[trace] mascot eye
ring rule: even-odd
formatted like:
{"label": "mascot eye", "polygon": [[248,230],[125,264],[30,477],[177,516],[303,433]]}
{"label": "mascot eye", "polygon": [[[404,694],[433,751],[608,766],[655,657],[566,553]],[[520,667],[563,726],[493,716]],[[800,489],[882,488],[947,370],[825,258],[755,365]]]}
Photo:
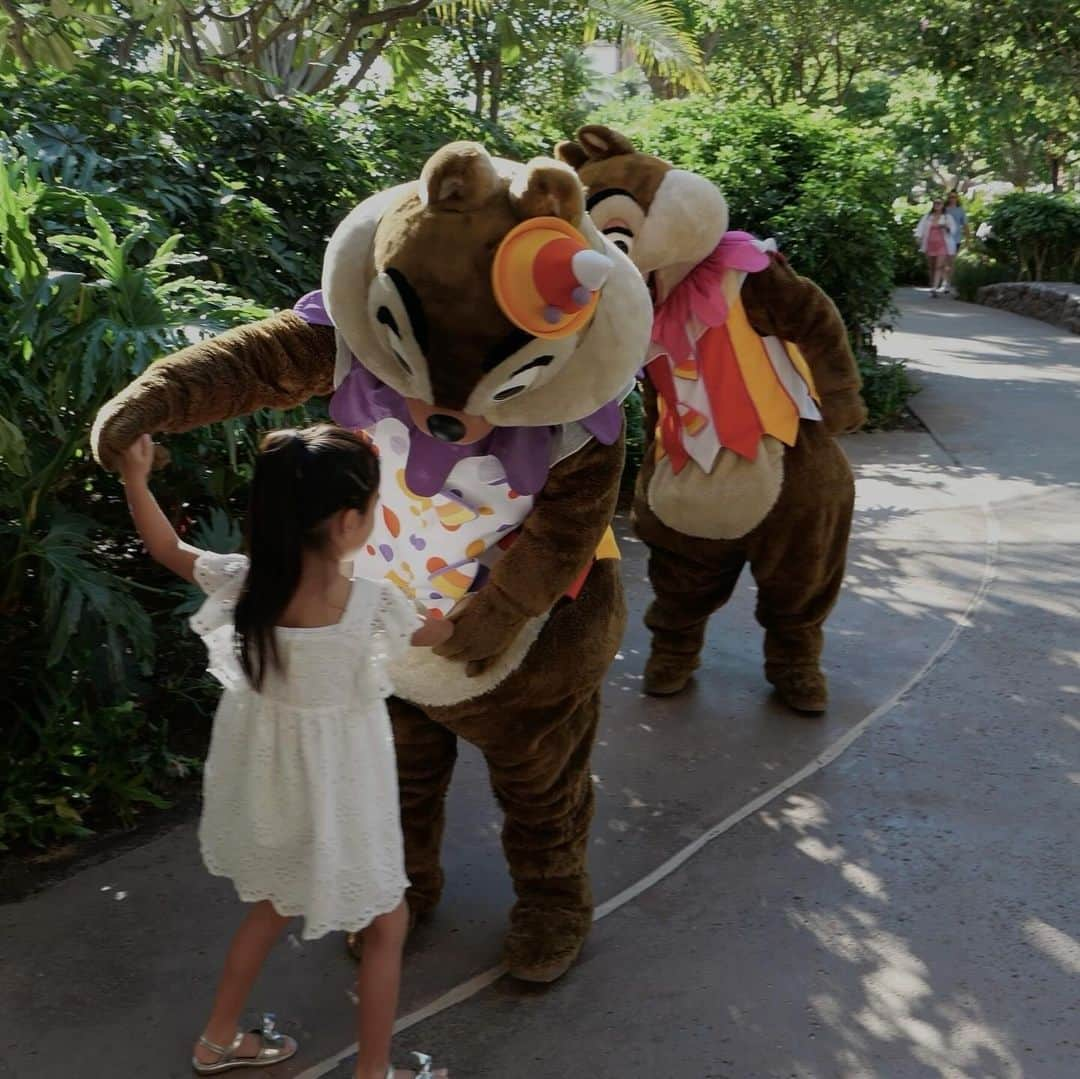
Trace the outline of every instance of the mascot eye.
{"label": "mascot eye", "polygon": [[504,383],[491,394],[493,402],[503,402],[524,392],[534,383],[544,369],[554,361],[554,355],[544,355],[535,358],[517,371]]}
{"label": "mascot eye", "polygon": [[629,255],[633,248],[634,238],[633,232],[629,228],[621,226],[612,226],[603,230],[604,235],[610,239],[614,245],[626,254]]}
{"label": "mascot eye", "polygon": [[407,374],[412,375],[414,371],[402,355],[398,345],[401,339],[400,331],[397,322],[389,308],[384,305],[378,308],[376,315],[378,321],[388,329],[388,344],[395,358]]}
{"label": "mascot eye", "polygon": [[642,231],[646,221],[646,213],[630,192],[620,189],[613,188],[596,191],[588,197],[588,210],[592,221],[605,238],[624,253],[630,255],[634,247],[635,239]]}

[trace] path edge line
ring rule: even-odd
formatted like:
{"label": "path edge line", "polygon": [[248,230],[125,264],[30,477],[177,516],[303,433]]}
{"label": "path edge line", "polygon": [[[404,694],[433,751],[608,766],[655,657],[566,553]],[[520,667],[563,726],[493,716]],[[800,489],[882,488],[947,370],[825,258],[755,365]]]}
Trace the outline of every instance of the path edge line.
{"label": "path edge line", "polygon": [[[940,645],[902,686],[861,720],[798,770],[715,824],[639,880],[596,907],[593,922],[599,922],[663,881],[720,836],[832,763],[868,730],[895,708],[920,684],[952,649],[962,633],[972,625],[974,615],[985,599],[996,577],[1000,536],[1000,523],[991,501],[984,497],[979,503],[984,522],[984,560],[981,580],[961,615]],[[394,1035],[399,1034],[469,999],[496,982],[507,972],[504,963],[473,976],[422,1007],[402,1017],[394,1024]],[[357,1042],[297,1075],[294,1079],[321,1079],[341,1062],[357,1052]]]}

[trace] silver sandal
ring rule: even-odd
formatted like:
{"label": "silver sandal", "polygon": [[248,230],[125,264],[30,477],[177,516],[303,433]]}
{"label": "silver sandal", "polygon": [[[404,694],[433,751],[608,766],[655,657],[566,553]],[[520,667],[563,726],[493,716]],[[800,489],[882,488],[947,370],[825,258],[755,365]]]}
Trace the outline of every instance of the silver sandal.
{"label": "silver sandal", "polygon": [[193,1057],[192,1066],[196,1075],[214,1075],[238,1068],[251,1067],[268,1067],[292,1058],[298,1050],[298,1043],[292,1038],[277,1032],[275,1016],[268,1014],[263,1016],[261,1028],[256,1028],[249,1032],[260,1036],[262,1043],[257,1055],[239,1057],[235,1055],[246,1036],[246,1032],[239,1032],[228,1047],[215,1044],[204,1036],[198,1037],[199,1044],[217,1054],[219,1059],[211,1063],[204,1063]]}
{"label": "silver sandal", "polygon": [[[414,1079],[436,1079],[436,1075],[431,1069],[432,1062],[433,1058],[429,1055],[419,1052],[413,1052],[411,1055],[415,1058],[416,1063],[420,1070],[415,1073]],[[396,1069],[392,1063],[388,1067],[386,1079],[394,1079]]]}

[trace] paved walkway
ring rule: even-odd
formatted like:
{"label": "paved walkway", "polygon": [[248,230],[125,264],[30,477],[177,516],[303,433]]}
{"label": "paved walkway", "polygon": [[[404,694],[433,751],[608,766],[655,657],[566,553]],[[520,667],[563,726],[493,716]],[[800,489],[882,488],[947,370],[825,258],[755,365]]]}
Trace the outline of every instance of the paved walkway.
{"label": "paved walkway", "polygon": [[[676,701],[652,702],[637,693],[645,641],[639,617],[647,598],[640,545],[624,544],[634,620],[611,680],[595,767],[600,798],[592,861],[604,917],[576,971],[547,993],[526,992],[503,980],[419,1024],[419,1010],[495,965],[509,892],[497,844],[498,819],[476,758],[467,755],[455,780],[446,857],[450,887],[438,915],[410,944],[402,1044],[431,1047],[465,1079],[675,1079],[679,1077],[1065,1077],[1080,1073],[1076,1008],[1080,950],[1076,902],[1079,809],[1077,607],[1080,596],[1080,440],[1076,435],[1080,361],[1076,338],[1038,322],[911,293],[902,295],[902,320],[883,351],[908,358],[924,387],[915,405],[932,432],[853,437],[845,443],[859,474],[859,507],[847,591],[829,627],[834,705],[823,722],[793,718],[771,700],[759,677],[759,641],[748,584],[712,627],[706,664],[694,692]],[[0,909],[0,1075],[30,1079],[183,1076],[190,1035],[202,1020],[222,947],[238,917],[227,887],[200,872],[189,825],[17,904]],[[306,946],[293,939],[276,953],[252,1004],[275,1009],[306,1046],[290,1075],[345,1075],[351,968],[335,939]]]}

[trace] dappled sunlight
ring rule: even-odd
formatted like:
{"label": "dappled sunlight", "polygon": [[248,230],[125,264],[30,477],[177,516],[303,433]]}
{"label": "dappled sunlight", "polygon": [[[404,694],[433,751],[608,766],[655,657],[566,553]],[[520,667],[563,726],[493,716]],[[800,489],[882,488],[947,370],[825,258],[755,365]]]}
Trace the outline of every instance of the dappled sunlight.
{"label": "dappled sunlight", "polygon": [[[985,340],[986,348],[979,349],[970,347],[973,339],[964,340],[967,347],[959,346],[955,339],[929,337],[911,334],[908,351],[936,352],[949,358],[949,377],[968,380],[976,379],[983,383],[1010,382],[1022,385],[1044,386],[1048,384],[1077,385],[1077,371],[1074,365],[1058,361],[1059,352],[1055,349],[1040,350],[1029,347],[1023,349],[1017,348],[1015,342]],[[898,335],[897,339],[889,342],[890,350],[901,353],[905,348],[904,335]],[[914,371],[918,372],[920,365],[918,361],[908,361]],[[1080,353],[1080,342],[1074,343]]]}
{"label": "dappled sunlight", "polygon": [[[809,991],[806,1005],[835,1041],[831,1051],[835,1076],[860,1077],[911,1074],[906,1071],[882,1070],[883,1045],[890,1045],[889,1059],[895,1062],[897,1048],[905,1048],[911,1060],[942,1079],[969,1079],[973,1076],[1020,1079],[1024,1070],[1008,1036],[988,1019],[975,993],[935,988],[935,952],[880,921],[890,904],[885,882],[864,860],[850,857],[832,829],[826,800],[798,793],[789,797],[781,807],[762,812],[759,818],[772,831],[790,835],[793,848],[825,872],[836,871],[844,883],[843,900],[832,904],[796,896],[785,908],[786,921],[796,931],[807,934],[822,951],[844,967],[828,966],[829,991]],[[1080,970],[1080,945],[1073,938],[1034,918],[1024,924],[1024,934],[1031,944],[1069,970]],[[875,855],[888,856],[881,838],[871,833],[861,836],[870,839]],[[798,1059],[791,1060],[792,1075],[817,1075]],[[822,882],[821,894],[835,894],[835,886]],[[890,910],[889,919],[903,921],[902,914]]]}
{"label": "dappled sunlight", "polygon": [[974,539],[961,543],[948,544],[928,536],[923,542],[891,545],[876,544],[868,550],[856,544],[849,555],[843,602],[854,602],[882,609],[892,621],[892,633],[901,632],[901,624],[911,624],[921,633],[931,630],[934,622],[952,625],[961,618],[970,596],[978,586],[984,571],[986,555],[985,546]]}
{"label": "dappled sunlight", "polygon": [[[871,525],[891,516],[912,516],[919,512],[939,510],[977,509],[985,505],[1012,502],[1028,497],[1037,497],[1044,493],[1043,484],[1036,478],[1008,476],[989,468],[951,466],[929,459],[924,462],[899,464],[875,461],[856,464],[856,512],[858,521],[867,520]],[[903,490],[903,505],[897,505],[897,489]]]}
{"label": "dappled sunlight", "polygon": [[863,866],[847,861],[841,864],[841,873],[846,881],[869,898],[886,900],[886,895],[883,883],[877,875]]}
{"label": "dappled sunlight", "polygon": [[1080,941],[1061,930],[1052,926],[1038,918],[1033,917],[1024,922],[1023,933],[1028,942],[1042,954],[1057,964],[1065,972],[1072,975],[1080,975]]}

